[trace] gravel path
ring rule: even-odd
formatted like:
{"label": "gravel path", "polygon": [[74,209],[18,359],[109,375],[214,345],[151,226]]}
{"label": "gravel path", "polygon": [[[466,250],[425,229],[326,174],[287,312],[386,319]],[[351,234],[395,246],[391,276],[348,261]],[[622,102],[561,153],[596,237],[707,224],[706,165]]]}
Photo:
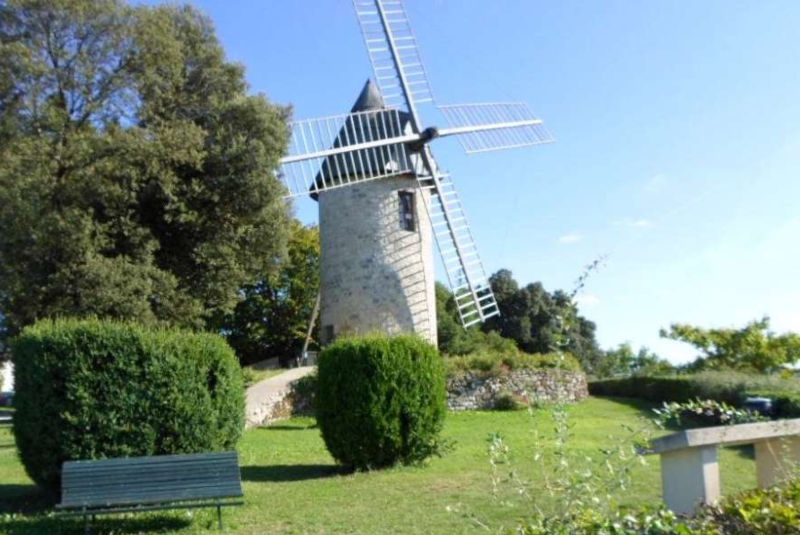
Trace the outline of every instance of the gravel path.
{"label": "gravel path", "polygon": [[273,414],[277,406],[281,404],[289,393],[291,383],[311,373],[316,369],[313,365],[304,367],[292,368],[281,374],[261,381],[247,388],[246,397],[246,424],[247,428],[269,423],[273,418]]}

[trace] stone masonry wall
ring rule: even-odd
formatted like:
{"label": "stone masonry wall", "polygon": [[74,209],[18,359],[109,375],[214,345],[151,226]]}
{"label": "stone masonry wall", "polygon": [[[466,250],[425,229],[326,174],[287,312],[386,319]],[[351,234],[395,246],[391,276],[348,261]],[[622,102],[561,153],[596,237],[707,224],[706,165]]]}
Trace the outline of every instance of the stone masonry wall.
{"label": "stone masonry wall", "polygon": [[[325,338],[328,326],[333,326],[334,336],[342,334],[364,334],[374,330],[392,334],[413,332],[436,344],[436,317],[434,284],[433,235],[422,196],[427,194],[418,189],[416,180],[411,174],[398,177],[376,180],[325,191],[319,194],[319,207],[321,242],[321,297],[320,324]],[[416,231],[408,231],[401,228],[398,191],[415,191]]]}
{"label": "stone masonry wall", "polygon": [[533,370],[521,369],[493,376],[483,376],[474,372],[470,372],[451,377],[447,379],[448,408],[454,411],[482,409],[487,410],[494,408],[498,396],[505,393],[511,393],[522,401],[529,402],[537,401],[542,402],[578,402],[589,396],[586,376],[580,372],[561,370]]}

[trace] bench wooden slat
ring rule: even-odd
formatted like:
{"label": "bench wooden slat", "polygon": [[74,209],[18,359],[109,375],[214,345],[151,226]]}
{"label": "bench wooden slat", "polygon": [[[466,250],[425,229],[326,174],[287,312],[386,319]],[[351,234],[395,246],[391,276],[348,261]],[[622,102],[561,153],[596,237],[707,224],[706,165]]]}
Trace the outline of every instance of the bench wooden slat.
{"label": "bench wooden slat", "polygon": [[62,474],[62,499],[58,509],[93,508],[107,508],[115,506],[149,505],[184,501],[235,498],[243,496],[236,451],[206,454],[184,454],[172,456],[160,456],[64,462]]}
{"label": "bench wooden slat", "polygon": [[147,479],[143,481],[139,474],[107,473],[93,474],[89,477],[71,478],[63,480],[64,487],[71,491],[86,487],[93,487],[135,485],[153,485],[175,483],[183,483],[189,485],[196,482],[204,482],[210,480],[231,479],[236,478],[239,472],[237,468],[228,468],[224,470],[199,471],[188,473],[160,472],[156,474],[148,473]]}
{"label": "bench wooden slat", "polygon": [[[222,502],[212,501],[214,502],[190,503],[183,503],[178,506],[173,506],[169,504],[147,505],[142,505],[115,507],[107,512],[120,513],[133,513],[160,510],[164,510],[176,508],[185,509],[200,508],[237,506],[244,505],[244,501],[230,501]],[[86,516],[86,512],[79,510],[71,510],[69,511],[63,511],[59,512],[59,516],[67,517],[74,516]],[[94,509],[87,514],[96,514],[102,512]]]}
{"label": "bench wooden slat", "polygon": [[[93,494],[100,494],[109,495],[109,493],[121,492],[125,493],[126,488],[130,493],[139,492],[145,492],[150,489],[191,489],[213,487],[233,486],[233,483],[225,484],[218,482],[198,481],[189,482],[179,481],[166,481],[159,485],[154,485],[150,482],[133,485],[105,485],[85,486],[69,489],[68,496],[79,496]],[[237,484],[234,488],[240,488]]]}
{"label": "bench wooden slat", "polygon": [[64,501],[56,507],[59,509],[80,509],[85,508],[91,511],[93,508],[111,508],[116,506],[145,505],[163,504],[193,501],[208,500],[214,500],[218,501],[236,497],[233,491],[222,495],[218,492],[208,492],[204,493],[200,492],[190,493],[165,492],[163,493],[154,493],[139,495],[132,495],[125,498],[116,497],[112,500],[99,496],[91,499]]}
{"label": "bench wooden slat", "polygon": [[68,494],[69,500],[85,499],[97,496],[101,496],[105,497],[109,500],[120,499],[130,496],[139,495],[146,495],[150,493],[184,493],[184,494],[213,492],[215,491],[222,496],[238,496],[237,492],[242,489],[239,485],[231,482],[226,484],[215,483],[198,484],[187,487],[178,485],[167,485],[160,487],[148,486],[150,487],[139,487],[126,489],[121,487],[109,487],[99,488],[95,490],[88,489]]}
{"label": "bench wooden slat", "polygon": [[65,461],[64,466],[72,469],[82,467],[90,468],[98,466],[111,467],[119,465],[124,466],[153,465],[163,464],[170,465],[174,465],[185,463],[209,462],[214,460],[236,458],[238,454],[234,451],[227,451],[225,452],[203,453],[157,455],[151,456],[129,457],[124,457],[94,460],[83,460]]}

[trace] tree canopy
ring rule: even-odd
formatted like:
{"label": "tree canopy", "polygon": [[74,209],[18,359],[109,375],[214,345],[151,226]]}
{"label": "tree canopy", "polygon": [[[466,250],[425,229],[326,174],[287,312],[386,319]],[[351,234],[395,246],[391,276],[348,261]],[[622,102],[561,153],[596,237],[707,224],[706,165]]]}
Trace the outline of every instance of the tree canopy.
{"label": "tree canopy", "polygon": [[578,314],[577,306],[570,295],[560,289],[549,294],[540,282],[531,283],[521,288],[509,270],[502,269],[490,276],[490,283],[496,297],[501,314],[488,320],[484,325],[484,330],[498,332],[504,337],[514,339],[521,350],[531,353],[546,353],[559,349],[569,352],[579,360],[584,370],[590,373],[596,368],[603,355],[595,338],[595,324]]}
{"label": "tree canopy", "polygon": [[305,340],[319,288],[320,247],[318,226],[306,227],[296,220],[292,222],[287,257],[276,274],[268,274],[256,282],[243,288],[243,299],[223,322],[223,332],[243,363],[251,363],[276,356],[284,363],[298,356]]}
{"label": "tree canopy", "polygon": [[639,375],[650,376],[673,371],[674,367],[667,360],[663,359],[645,347],[640,347],[638,351],[634,351],[633,347],[628,343],[622,343],[613,349],[605,351],[603,357],[593,371],[596,377],[605,377]]}
{"label": "tree canopy", "polygon": [[769,330],[769,317],[764,317],[759,320],[753,321],[738,329],[732,328],[706,329],[686,324],[672,324],[669,330],[662,329],[660,333],[661,337],[689,343],[702,353],[691,367],[697,369],[731,368],[747,371],[770,372],[800,360],[800,335],[794,333],[776,334]]}
{"label": "tree canopy", "polygon": [[600,365],[603,354],[596,341],[594,323],[579,315],[576,305],[567,293],[559,290],[549,294],[540,283],[533,283],[521,288],[509,270],[503,269],[491,275],[490,280],[501,314],[488,320],[481,328],[475,327],[465,330],[460,325],[452,294],[443,284],[437,283],[436,294],[439,348],[445,353],[464,354],[472,352],[481,347],[497,347],[497,339],[488,340],[485,335],[494,333],[507,340],[512,340],[520,350],[530,353],[548,353],[559,349],[575,355],[585,370],[590,372]]}
{"label": "tree canopy", "polygon": [[248,95],[242,66],[227,61],[209,20],[190,6],[131,7],[117,0],[8,0],[0,2],[0,285],[0,308],[5,339],[36,319],[60,315],[113,317],[194,327],[213,327],[213,320],[234,309],[242,286],[275,271],[285,252],[288,216],[280,185],[272,175],[287,144],[287,109],[273,105],[262,95]]}

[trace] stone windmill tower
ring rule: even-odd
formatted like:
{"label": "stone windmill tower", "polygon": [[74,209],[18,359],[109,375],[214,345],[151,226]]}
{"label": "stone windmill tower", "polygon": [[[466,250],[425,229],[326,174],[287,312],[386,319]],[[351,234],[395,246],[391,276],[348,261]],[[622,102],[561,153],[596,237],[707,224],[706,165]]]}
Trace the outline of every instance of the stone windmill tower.
{"label": "stone windmill tower", "polygon": [[401,0],[353,0],[377,83],[367,82],[349,114],[292,122],[289,155],[282,159],[279,177],[288,191],[287,197],[309,195],[318,201],[321,242],[321,301],[320,320],[323,344],[344,333],[361,334],[377,330],[390,333],[413,332],[436,343],[433,243],[435,239],[463,326],[468,327],[500,313],[452,180],[436,163],[429,142],[438,137],[456,135],[468,153],[534,145],[551,141],[548,131],[523,103],[493,103],[438,106],[449,128],[422,127],[417,105],[433,101],[432,92]]}

